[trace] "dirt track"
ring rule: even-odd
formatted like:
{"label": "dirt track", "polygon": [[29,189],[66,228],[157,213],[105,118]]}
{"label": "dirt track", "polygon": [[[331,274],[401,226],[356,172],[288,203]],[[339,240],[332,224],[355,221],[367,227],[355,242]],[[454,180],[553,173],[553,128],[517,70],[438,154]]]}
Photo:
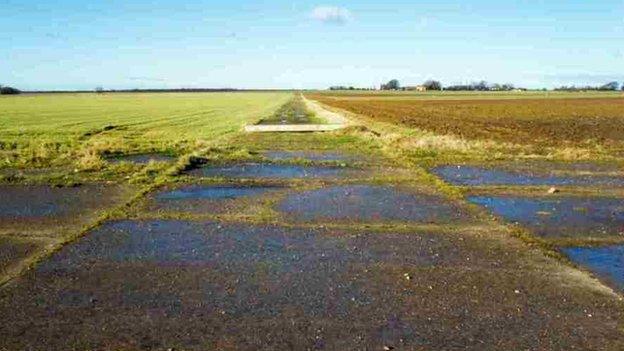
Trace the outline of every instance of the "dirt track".
{"label": "dirt track", "polygon": [[624,98],[558,99],[444,100],[435,100],[378,98],[372,99],[317,94],[310,97],[329,105],[371,117],[377,120],[401,124],[441,134],[450,134],[468,139],[495,140],[520,144],[535,143],[550,145],[577,145],[590,142],[608,145],[619,145],[624,142]]}

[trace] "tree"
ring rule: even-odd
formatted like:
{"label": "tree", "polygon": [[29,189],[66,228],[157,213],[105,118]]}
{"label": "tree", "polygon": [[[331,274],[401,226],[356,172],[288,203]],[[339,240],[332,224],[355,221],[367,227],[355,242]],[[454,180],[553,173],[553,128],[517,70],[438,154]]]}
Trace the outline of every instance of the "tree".
{"label": "tree", "polygon": [[490,84],[485,81],[481,81],[479,82],[474,82],[470,84],[451,85],[443,88],[444,90],[453,91],[504,91],[511,91],[515,89],[527,90],[523,88],[516,88],[513,84],[509,83],[501,84],[498,83]]}
{"label": "tree", "polygon": [[400,85],[398,80],[394,79],[393,79],[388,82],[389,83],[383,84],[382,83],[381,89],[384,90],[396,90],[400,89]]}
{"label": "tree", "polygon": [[453,85],[445,87],[445,90],[452,91],[470,91],[474,90],[474,87],[471,85]]}
{"label": "tree", "polygon": [[439,81],[433,80],[428,80],[424,82],[423,85],[427,90],[442,90],[442,85]]}
{"label": "tree", "polygon": [[21,92],[21,91],[15,88],[8,86],[1,86],[0,84],[0,94],[3,95],[13,95],[20,94]]}
{"label": "tree", "polygon": [[515,89],[515,87],[514,85],[510,83],[506,83],[501,86],[501,89],[506,91],[510,91]]}
{"label": "tree", "polygon": [[619,89],[619,83],[614,81],[612,82],[610,82],[598,88],[598,90],[607,91],[615,91]]}
{"label": "tree", "polygon": [[472,84],[474,88],[474,90],[481,91],[487,91],[491,89],[486,81],[479,81],[481,82],[474,83]]}

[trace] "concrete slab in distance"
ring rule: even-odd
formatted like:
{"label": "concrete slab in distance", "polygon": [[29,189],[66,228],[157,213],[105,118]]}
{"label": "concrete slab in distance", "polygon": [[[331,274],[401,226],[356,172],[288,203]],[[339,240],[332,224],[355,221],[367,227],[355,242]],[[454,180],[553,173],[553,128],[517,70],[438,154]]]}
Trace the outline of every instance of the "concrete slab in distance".
{"label": "concrete slab in distance", "polygon": [[251,125],[245,126],[245,131],[251,133],[274,132],[319,132],[332,131],[341,129],[346,126],[342,124],[303,124],[299,125],[295,124],[286,124],[284,125]]}

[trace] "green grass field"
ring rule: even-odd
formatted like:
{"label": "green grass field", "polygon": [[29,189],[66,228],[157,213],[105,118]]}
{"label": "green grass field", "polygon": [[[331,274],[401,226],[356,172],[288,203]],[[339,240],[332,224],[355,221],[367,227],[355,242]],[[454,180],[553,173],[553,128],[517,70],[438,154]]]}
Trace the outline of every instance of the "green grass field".
{"label": "green grass field", "polygon": [[243,125],[256,122],[271,115],[293,95],[285,92],[266,92],[256,93],[246,92],[242,93],[149,93],[133,94],[129,93],[101,94],[43,94],[0,97],[0,167],[46,166],[52,164],[64,164],[76,158],[77,153],[110,152],[134,152],[180,150],[184,151],[200,143],[210,143],[240,130]]}

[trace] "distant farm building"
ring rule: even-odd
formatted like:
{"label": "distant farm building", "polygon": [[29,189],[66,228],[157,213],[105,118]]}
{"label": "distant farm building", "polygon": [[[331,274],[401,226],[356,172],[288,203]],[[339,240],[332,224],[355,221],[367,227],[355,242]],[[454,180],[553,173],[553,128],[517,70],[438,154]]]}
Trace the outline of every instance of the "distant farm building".
{"label": "distant farm building", "polygon": [[427,88],[425,86],[421,85],[417,86],[408,86],[404,88],[405,90],[409,91],[426,92],[427,90]]}

